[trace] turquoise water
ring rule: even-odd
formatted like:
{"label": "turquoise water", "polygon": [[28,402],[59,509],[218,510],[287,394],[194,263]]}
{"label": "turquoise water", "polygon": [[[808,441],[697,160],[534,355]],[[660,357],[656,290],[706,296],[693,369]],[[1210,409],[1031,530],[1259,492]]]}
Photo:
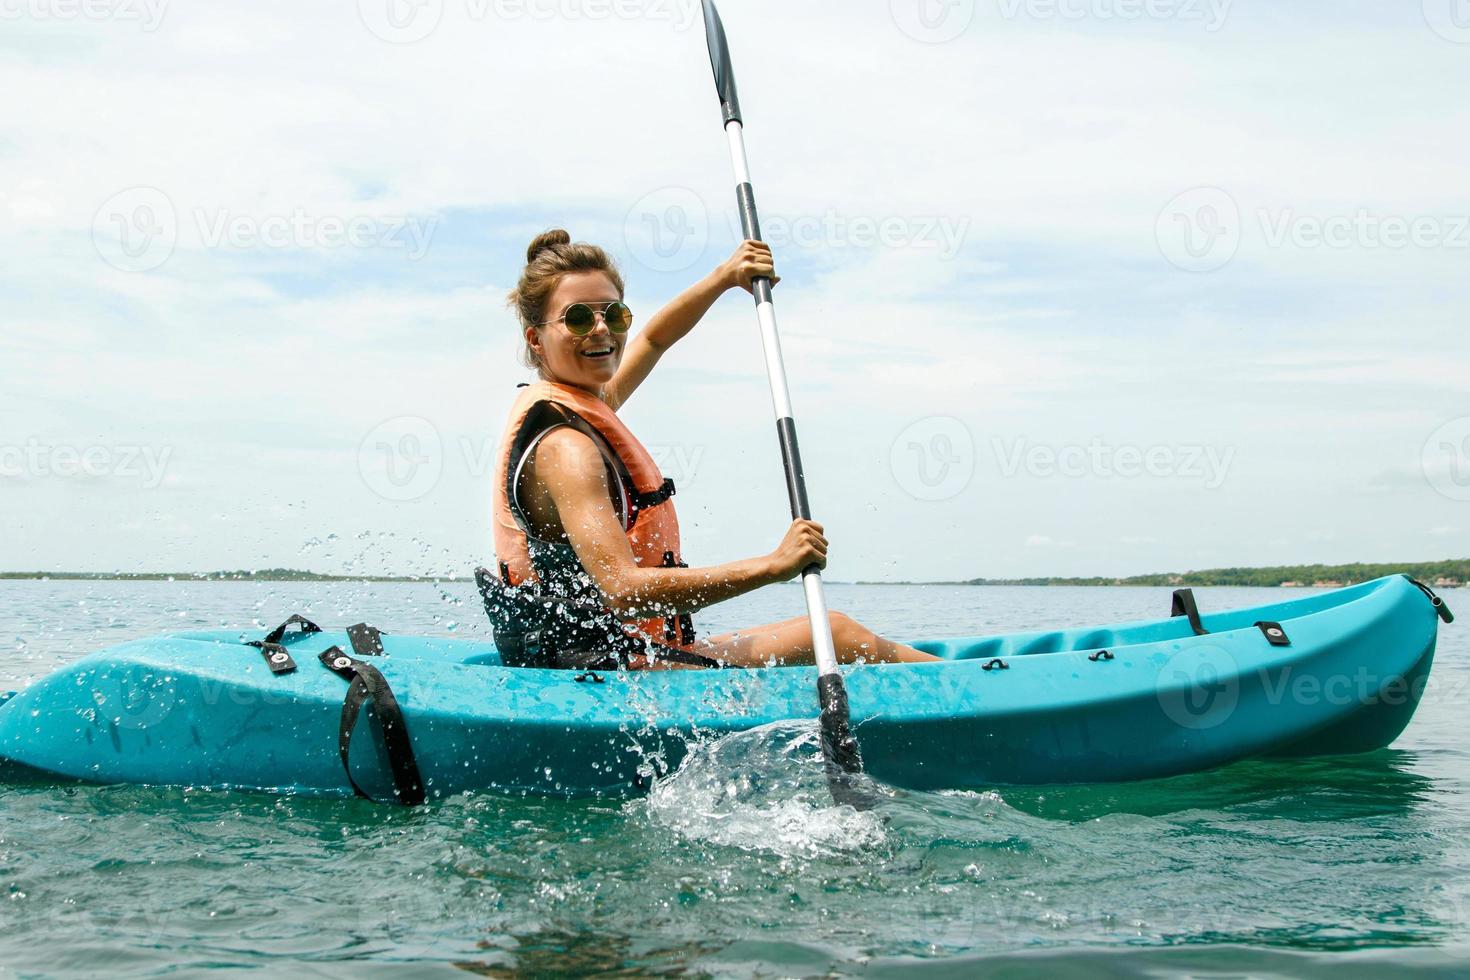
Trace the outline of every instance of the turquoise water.
{"label": "turquoise water", "polygon": [[[146,975],[231,967],[326,975],[409,973],[700,975],[1303,976],[1470,975],[1469,632],[1462,622],[1443,628],[1435,674],[1417,718],[1393,749],[1360,757],[1240,764],[1214,773],[1139,784],[897,795],[868,815],[829,806],[811,729],[794,722],[705,744],[645,799],[616,803],[466,795],[410,812],[371,804],[180,788],[0,785],[0,973]],[[367,620],[397,632],[481,633],[472,586],[207,583],[0,583],[0,691],[19,687],[57,665],[111,643],[174,629],[267,627],[298,610],[325,624]],[[1168,611],[1168,590],[833,586],[831,603],[895,637],[986,632],[1155,617]],[[717,630],[799,613],[800,591],[785,586],[709,611],[700,624]],[[1197,589],[1203,608],[1253,604],[1282,596],[1278,590]],[[1447,594],[1456,610],[1470,614],[1470,592]]]}

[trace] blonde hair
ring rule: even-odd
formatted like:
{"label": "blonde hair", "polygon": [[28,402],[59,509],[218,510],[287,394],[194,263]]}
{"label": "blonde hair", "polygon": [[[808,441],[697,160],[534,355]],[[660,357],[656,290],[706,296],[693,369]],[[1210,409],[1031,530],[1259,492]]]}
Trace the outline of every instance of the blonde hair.
{"label": "blonde hair", "polygon": [[[620,299],[624,296],[624,284],[615,264],[601,247],[583,242],[573,243],[568,232],[562,229],[553,229],[537,235],[527,248],[527,261],[516,286],[507,296],[508,305],[515,309],[522,328],[533,327],[539,331],[546,318],[546,305],[563,277],[569,273],[596,271],[606,274],[615,287]],[[528,340],[521,356],[527,366],[541,372],[543,364]]]}

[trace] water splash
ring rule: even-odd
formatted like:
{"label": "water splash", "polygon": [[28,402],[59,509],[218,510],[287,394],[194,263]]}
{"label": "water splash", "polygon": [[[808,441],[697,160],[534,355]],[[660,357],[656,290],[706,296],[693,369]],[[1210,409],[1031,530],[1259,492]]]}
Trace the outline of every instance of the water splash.
{"label": "water splash", "polygon": [[854,854],[883,846],[888,839],[883,817],[875,812],[858,812],[850,807],[834,805],[828,790],[816,724],[811,720],[791,720],[693,743],[679,767],[656,782],[647,798],[627,804],[629,812],[643,811],[648,819],[692,841],[808,859]]}

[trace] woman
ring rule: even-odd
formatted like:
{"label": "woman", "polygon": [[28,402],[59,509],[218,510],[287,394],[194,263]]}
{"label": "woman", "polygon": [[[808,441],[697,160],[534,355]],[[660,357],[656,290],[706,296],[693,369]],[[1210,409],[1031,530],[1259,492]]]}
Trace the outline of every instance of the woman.
{"label": "woman", "polygon": [[[513,586],[532,581],[544,592],[610,611],[640,643],[633,667],[786,665],[813,662],[810,622],[801,617],[707,638],[696,637],[689,614],[704,607],[795,576],[811,563],[825,567],[828,546],[820,525],[810,520],[794,520],[779,545],[768,554],[711,567],[690,568],[681,561],[672,482],[664,480],[644,448],[616,416],[668,348],[688,333],[723,292],[737,284],[750,292],[754,277],[776,280],[770,250],[764,243],[747,241],[709,275],[677,297],[633,337],[621,276],[604,250],[572,241],[564,230],[540,234],[527,249],[527,264],[510,298],[524,331],[526,360],[542,380],[521,388],[499,452],[495,488],[495,544],[503,584]],[[938,658],[880,637],[842,613],[832,612],[831,627],[839,661],[916,662]]]}

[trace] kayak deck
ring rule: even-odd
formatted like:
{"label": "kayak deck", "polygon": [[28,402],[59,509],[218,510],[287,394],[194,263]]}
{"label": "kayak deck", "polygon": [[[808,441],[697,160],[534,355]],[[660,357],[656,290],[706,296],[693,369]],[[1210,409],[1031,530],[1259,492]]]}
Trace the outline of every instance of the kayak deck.
{"label": "kayak deck", "polygon": [[[1406,578],[1394,577],[1254,608],[1202,614],[1200,636],[1185,618],[1003,635],[911,641],[943,661],[916,665],[859,665],[844,669],[853,718],[869,773],[892,785],[928,789],[1140,779],[1197,771],[1253,756],[1364,752],[1390,743],[1411,719],[1432,665],[1438,621],[1428,596]],[[337,749],[346,682],[316,661],[322,650],[351,647],[343,631],[296,635],[283,640],[298,669],[277,675],[239,632],[207,631],[134,641],[80,659],[0,704],[0,759],[62,776],[96,781],[227,786],[326,794],[351,792]],[[397,698],[430,796],[479,789],[572,795],[636,793],[685,754],[689,740],[816,714],[812,668],[614,673],[505,668],[492,642],[382,634],[383,655],[371,658]],[[375,796],[392,797],[388,760],[365,712],[355,725],[350,764],[354,779]],[[1260,622],[1279,622],[1289,645],[1273,645]]]}

